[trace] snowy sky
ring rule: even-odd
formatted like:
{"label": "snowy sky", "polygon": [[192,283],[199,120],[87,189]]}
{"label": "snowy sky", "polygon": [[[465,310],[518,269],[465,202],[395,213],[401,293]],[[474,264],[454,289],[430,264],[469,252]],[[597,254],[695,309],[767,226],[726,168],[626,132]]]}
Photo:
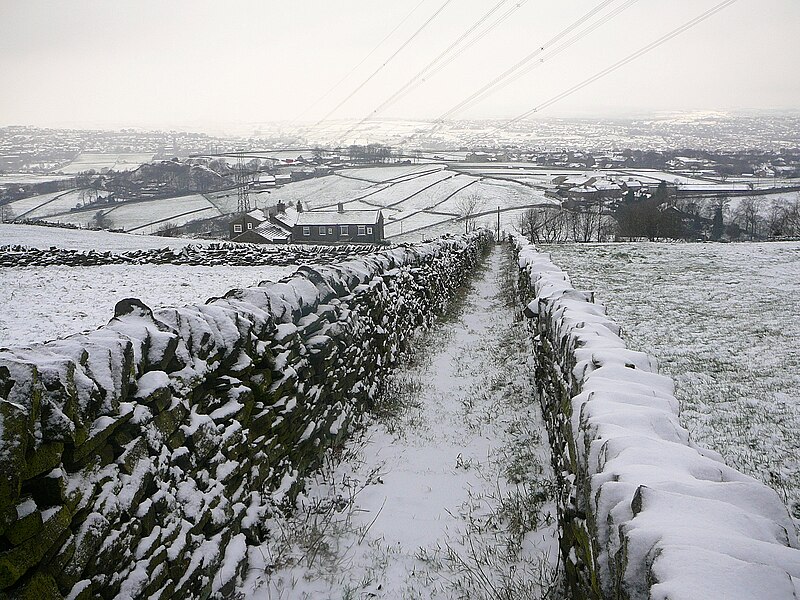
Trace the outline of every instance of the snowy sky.
{"label": "snowy sky", "polygon": [[[0,0],[0,125],[209,127],[223,124],[305,120],[313,122],[326,115],[409,39],[445,2],[441,0],[308,0],[301,2],[266,0],[112,0]],[[677,110],[800,109],[800,3],[796,0],[740,0],[717,15],[582,91],[548,108],[544,116],[602,116]],[[638,0],[623,12],[503,90],[457,116],[473,118],[512,118],[605,68],[717,4],[719,0]],[[508,0],[495,15],[522,1],[512,16],[441,71],[381,115],[394,118],[436,118],[568,26],[602,1],[545,2],[541,0]],[[380,105],[495,5],[496,0],[450,0],[440,14],[363,88],[330,116],[334,118],[361,118]],[[411,13],[409,17],[359,68],[324,99],[309,108]],[[626,4],[625,0],[612,0],[600,16]]]}

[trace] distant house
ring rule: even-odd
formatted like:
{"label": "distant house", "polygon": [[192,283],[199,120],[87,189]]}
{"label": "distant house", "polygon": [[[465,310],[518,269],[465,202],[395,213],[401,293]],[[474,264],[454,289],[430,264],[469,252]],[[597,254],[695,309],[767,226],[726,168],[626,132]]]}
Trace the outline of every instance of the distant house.
{"label": "distant house", "polygon": [[310,243],[314,244],[337,243],[363,243],[370,244],[381,243],[384,238],[384,220],[381,211],[370,211],[362,210],[344,211],[341,204],[340,209],[336,211],[313,211],[299,213],[292,231],[292,238],[294,243]]}
{"label": "distant house", "polygon": [[231,240],[235,240],[244,233],[253,230],[267,220],[262,210],[257,209],[246,213],[242,213],[236,216],[229,224],[229,236]]}
{"label": "distant house", "polygon": [[234,238],[232,240],[238,242],[264,244],[264,243],[283,244],[287,244],[291,242],[291,232],[269,221],[265,221],[252,229],[246,231]]}
{"label": "distant house", "polygon": [[275,188],[277,184],[275,176],[267,173],[258,173],[256,180],[252,184],[252,189],[256,191],[261,191]]}

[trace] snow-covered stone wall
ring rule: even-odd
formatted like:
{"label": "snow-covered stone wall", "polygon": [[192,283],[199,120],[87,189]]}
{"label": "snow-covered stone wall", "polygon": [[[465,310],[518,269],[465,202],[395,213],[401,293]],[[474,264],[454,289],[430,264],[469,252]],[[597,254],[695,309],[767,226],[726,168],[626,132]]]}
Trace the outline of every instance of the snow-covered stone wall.
{"label": "snow-covered stone wall", "polygon": [[560,517],[562,528],[561,546],[569,585],[575,598],[642,600],[720,600],[800,597],[800,546],[787,510],[775,491],[725,465],[720,455],[695,445],[679,422],[672,379],[659,374],[656,361],[648,355],[626,349],[619,326],[607,317],[605,307],[594,302],[594,293],[574,290],[567,275],[524,239],[515,239],[520,271],[519,283],[535,338],[537,389],[548,423],[554,459],[561,486]]}
{"label": "snow-covered stone wall", "polygon": [[47,249],[16,245],[0,246],[0,267],[49,266],[77,266],[165,264],[203,266],[225,265],[242,266],[286,266],[309,262],[316,264],[329,264],[342,261],[356,256],[369,254],[384,249],[377,245],[357,244],[319,246],[309,245],[295,245],[281,246],[270,244],[223,243],[188,245],[181,248],[156,248],[118,252],[89,250],[78,250],[54,247]]}
{"label": "snow-covered stone wall", "polygon": [[330,266],[305,268],[283,281],[232,291],[203,305],[153,311],[135,299],[120,302],[110,323],[96,331],[32,347],[0,350],[0,597],[37,598],[199,598],[228,596],[247,565],[248,547],[263,540],[270,508],[294,500],[305,472],[316,466],[327,448],[340,442],[418,328],[427,326],[469,275],[492,239],[487,231],[466,236],[393,249]]}

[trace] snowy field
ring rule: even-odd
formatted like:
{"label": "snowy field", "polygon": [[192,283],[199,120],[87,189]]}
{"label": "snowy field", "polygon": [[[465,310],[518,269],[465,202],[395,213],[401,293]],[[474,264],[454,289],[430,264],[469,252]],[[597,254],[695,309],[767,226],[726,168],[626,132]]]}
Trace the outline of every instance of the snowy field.
{"label": "snowy field", "polygon": [[338,202],[345,202],[359,197],[376,189],[371,182],[331,175],[297,182],[282,186],[270,192],[270,203],[276,205],[279,200],[292,207],[299,201],[309,207],[317,207],[329,205],[335,206]]}
{"label": "snowy field", "polygon": [[48,216],[68,211],[80,203],[79,190],[67,190],[38,195],[14,201],[9,204],[14,219],[32,219],[37,218],[42,219]]}
{"label": "snowy field", "polygon": [[146,163],[152,162],[154,155],[153,153],[82,153],[72,163],[59,170],[65,174],[76,174],[90,170],[101,172],[102,170],[129,171],[134,170]]}
{"label": "snowy field", "polygon": [[222,295],[231,289],[256,285],[264,279],[277,280],[295,271],[296,267],[200,267],[177,265],[110,265],[89,267],[34,267],[0,268],[0,347],[25,345],[47,341],[83,331],[95,329],[112,319],[114,306],[119,300],[135,296],[152,308],[204,303],[208,298]]}
{"label": "snowy field", "polygon": [[542,246],[541,250],[551,252],[553,261],[567,271],[576,287],[596,290],[598,301],[607,305],[611,317],[621,325],[630,348],[650,353],[658,358],[662,371],[675,378],[681,409],[681,419],[696,441],[721,453],[732,466],[772,486],[785,499],[796,521],[800,525],[800,324],[800,242],[750,244],[607,244]]}
{"label": "snowy field", "polygon": [[165,237],[83,230],[20,224],[0,224],[0,246],[9,245],[19,245],[32,248],[47,249],[53,247],[72,250],[92,250],[117,252],[163,248],[181,248],[188,245],[203,245],[219,243],[219,240],[203,240]]}
{"label": "snowy field", "polygon": [[270,204],[282,200],[289,205],[301,200],[308,210],[331,210],[339,201],[345,204],[345,210],[384,210],[386,237],[393,242],[412,242],[449,233],[463,233],[464,223],[457,221],[460,210],[459,205],[467,198],[475,198],[479,224],[496,225],[496,208],[501,207],[501,227],[510,232],[523,209],[544,204],[555,204],[554,200],[545,197],[542,191],[511,182],[488,180],[446,169],[444,165],[427,164],[365,168],[343,171],[338,174],[294,183],[275,190],[270,195]]}
{"label": "snowy field", "polygon": [[58,181],[67,179],[71,179],[71,176],[63,175],[47,174],[47,175],[27,173],[2,173],[0,176],[0,185],[17,183],[18,184],[34,184],[53,181]]}
{"label": "snowy field", "polygon": [[84,227],[90,226],[99,210],[110,220],[112,228],[143,233],[153,233],[166,224],[178,226],[194,220],[218,216],[222,213],[201,194],[190,195],[154,200],[120,203],[110,207],[104,206],[50,216],[47,220]]}

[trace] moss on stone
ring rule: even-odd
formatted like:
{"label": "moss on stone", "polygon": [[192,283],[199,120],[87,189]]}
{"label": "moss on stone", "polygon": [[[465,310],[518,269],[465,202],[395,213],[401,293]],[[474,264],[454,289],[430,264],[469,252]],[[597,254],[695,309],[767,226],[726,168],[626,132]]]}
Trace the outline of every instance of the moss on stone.
{"label": "moss on stone", "polygon": [[74,447],[67,447],[64,452],[64,464],[71,470],[75,470],[85,465],[95,456],[101,452],[107,441],[117,428],[131,419],[133,413],[132,411],[124,415],[118,416],[114,418],[102,417],[105,421],[103,426],[96,429],[88,439],[81,445]]}
{"label": "moss on stone", "polygon": [[42,528],[43,525],[41,512],[38,510],[34,510],[23,518],[17,520],[8,527],[4,535],[12,545],[17,546],[36,535]]}
{"label": "moss on stone", "polygon": [[19,589],[9,594],[9,600],[62,600],[63,598],[55,581],[51,575],[36,571],[29,580],[20,586]]}
{"label": "moss on stone", "polygon": [[31,479],[41,474],[51,470],[61,464],[62,455],[64,448],[64,444],[59,442],[47,442],[41,444],[37,449],[27,452],[25,469],[22,474],[22,479],[25,480]]}
{"label": "moss on stone", "polygon": [[67,507],[62,506],[53,513],[44,521],[43,526],[39,534],[6,552],[0,555],[0,590],[13,585],[30,569],[38,564],[56,542],[69,525],[71,516]]}

